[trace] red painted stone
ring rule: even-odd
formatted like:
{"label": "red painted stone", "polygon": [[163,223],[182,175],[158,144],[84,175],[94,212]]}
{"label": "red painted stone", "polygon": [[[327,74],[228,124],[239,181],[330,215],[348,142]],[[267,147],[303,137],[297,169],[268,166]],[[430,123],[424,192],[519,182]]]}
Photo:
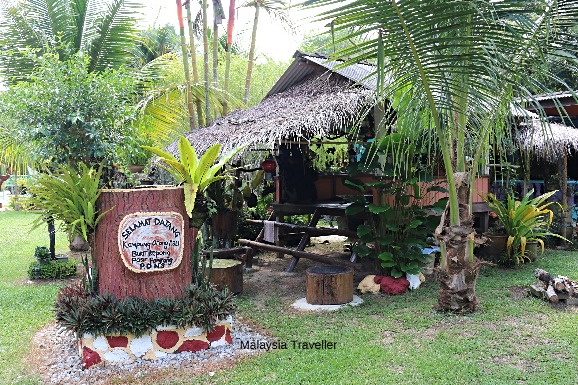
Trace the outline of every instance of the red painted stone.
{"label": "red painted stone", "polygon": [[170,349],[174,347],[175,347],[179,340],[179,336],[177,332],[173,331],[159,331],[157,334],[157,344],[161,347],[165,349]]}
{"label": "red painted stone", "polygon": [[180,352],[188,351],[190,352],[194,352],[202,350],[205,350],[209,348],[209,343],[206,342],[201,340],[187,340],[179,347],[177,351]]}
{"label": "red painted stone", "polygon": [[380,282],[380,288],[382,292],[389,294],[396,295],[405,293],[408,289],[410,285],[409,281],[405,278],[401,277],[402,278],[396,278],[388,276],[382,278]]}
{"label": "red painted stone", "polygon": [[228,344],[232,344],[233,343],[231,334],[230,330],[227,329],[226,332],[225,336],[225,340]]}
{"label": "red painted stone", "polygon": [[225,326],[223,325],[217,325],[212,331],[208,332],[207,333],[207,340],[211,342],[217,341],[221,339],[225,334]]}
{"label": "red painted stone", "polygon": [[115,347],[126,348],[128,345],[128,338],[125,336],[106,336],[107,341],[110,348],[117,348]]}
{"label": "red painted stone", "polygon": [[96,352],[87,347],[83,347],[82,362],[82,369],[86,369],[92,366],[101,362],[102,361],[100,355]]}

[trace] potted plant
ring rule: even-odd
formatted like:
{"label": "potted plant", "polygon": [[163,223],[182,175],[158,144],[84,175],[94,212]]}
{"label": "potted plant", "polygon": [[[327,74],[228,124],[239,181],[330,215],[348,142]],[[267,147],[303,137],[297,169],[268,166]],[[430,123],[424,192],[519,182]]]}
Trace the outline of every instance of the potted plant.
{"label": "potted plant", "polygon": [[497,220],[483,235],[486,239],[486,243],[482,244],[477,253],[478,256],[484,259],[497,262],[502,259],[506,251],[507,241],[508,237],[503,225],[497,217],[495,213],[491,212],[490,216]]}
{"label": "potted plant", "polygon": [[144,150],[140,148],[132,148],[128,150],[128,168],[131,173],[139,173],[143,171],[145,166],[151,157],[150,152]]}
{"label": "potted plant", "polygon": [[557,190],[546,193],[532,199],[533,189],[520,200],[516,200],[512,194],[508,194],[505,203],[497,199],[495,195],[489,194],[483,198],[496,215],[503,227],[507,237],[506,246],[506,251],[503,262],[505,264],[520,264],[530,260],[527,248],[528,243],[534,241],[541,245],[542,253],[544,249],[543,237],[552,236],[565,239],[559,235],[549,231],[553,216],[553,211],[547,207],[559,203],[553,202],[546,202],[548,198],[555,194]]}

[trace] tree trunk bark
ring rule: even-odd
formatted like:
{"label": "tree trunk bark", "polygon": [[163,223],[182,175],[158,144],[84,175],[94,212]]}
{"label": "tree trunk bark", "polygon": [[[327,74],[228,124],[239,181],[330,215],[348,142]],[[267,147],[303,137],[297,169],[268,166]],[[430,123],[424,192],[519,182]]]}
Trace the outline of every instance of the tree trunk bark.
{"label": "tree trunk bark", "polygon": [[438,301],[439,310],[457,313],[469,313],[475,311],[478,303],[475,292],[476,282],[480,264],[474,256],[475,234],[469,202],[469,190],[468,179],[465,173],[457,173],[453,175],[457,185],[460,220],[460,226],[450,226],[449,219],[449,203],[442,217],[441,222],[435,233],[441,249],[440,272],[439,276],[440,286]]}
{"label": "tree trunk bark", "polygon": [[[184,192],[181,188],[157,188],[133,190],[103,190],[97,202],[97,209],[101,212],[106,212],[96,227],[92,257],[98,276],[98,287],[100,295],[107,292],[119,298],[138,297],[146,299],[179,297],[186,287],[192,283],[191,253],[196,237],[196,229],[189,228],[189,219],[184,208]],[[179,213],[182,217],[182,229],[178,224],[178,219],[171,223],[168,218],[178,218]],[[152,220],[146,221],[151,216]]]}
{"label": "tree trunk bark", "polygon": [[246,106],[248,105],[250,90],[251,79],[253,68],[254,63],[255,45],[256,41],[257,29],[259,17],[259,11],[260,7],[258,1],[255,4],[255,13],[253,25],[251,41],[249,54],[247,71],[246,78],[244,98],[243,100]]}

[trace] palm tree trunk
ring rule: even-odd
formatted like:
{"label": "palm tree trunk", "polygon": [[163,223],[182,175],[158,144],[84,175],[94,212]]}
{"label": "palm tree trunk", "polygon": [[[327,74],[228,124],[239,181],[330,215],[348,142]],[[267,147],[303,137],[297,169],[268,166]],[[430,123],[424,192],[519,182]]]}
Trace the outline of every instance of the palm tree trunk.
{"label": "palm tree trunk", "polygon": [[216,16],[213,23],[213,53],[212,51],[213,59],[212,67],[213,83],[214,88],[218,88],[218,51],[218,44],[219,46],[218,37],[218,22]]}
{"label": "palm tree trunk", "polygon": [[[230,75],[231,53],[231,48],[233,40],[233,34],[235,11],[235,0],[230,0],[229,7],[229,13],[227,31],[226,57],[225,73],[224,88],[225,94],[228,94],[229,90]],[[223,116],[227,115],[228,111],[228,104],[226,101],[223,105]]]}
{"label": "palm tree trunk", "polygon": [[251,78],[254,63],[255,45],[256,40],[257,30],[259,15],[260,5],[258,1],[255,4],[255,13],[252,33],[250,49],[249,54],[248,65],[246,78],[244,98],[243,100],[246,106],[248,104],[250,88]]}
{"label": "palm tree trunk", "polygon": [[181,0],[176,0],[178,21],[179,23],[179,28],[181,44],[183,65],[184,69],[186,84],[186,97],[187,107],[189,115],[189,121],[191,130],[192,129],[196,128],[196,122],[194,114],[194,105],[191,88],[189,65],[186,41],[185,37],[183,16],[182,11],[182,5]]}
{"label": "palm tree trunk", "polygon": [[210,108],[209,93],[209,56],[208,29],[207,12],[208,4],[207,0],[203,0],[202,3],[203,29],[203,50],[204,72],[205,103],[205,122],[207,127],[211,122]]}
{"label": "palm tree trunk", "polygon": [[[199,84],[199,77],[197,65],[197,60],[196,47],[194,37],[193,22],[191,10],[190,5],[190,1],[185,1],[185,8],[187,13],[190,53],[191,51],[191,63],[193,75],[193,80],[194,84]],[[197,116],[198,126],[203,128],[204,124],[202,106],[202,101],[197,97],[195,97],[195,101]]]}
{"label": "palm tree trunk", "polygon": [[438,306],[440,310],[458,313],[467,313],[475,311],[478,302],[476,297],[475,290],[480,264],[474,257],[475,235],[470,207],[470,188],[467,173],[456,173],[453,178],[457,184],[459,224],[452,224],[450,220],[450,211],[457,209],[448,203],[446,210],[442,216],[442,220],[436,231],[435,235],[440,245],[441,252],[439,282],[440,286],[438,301]]}

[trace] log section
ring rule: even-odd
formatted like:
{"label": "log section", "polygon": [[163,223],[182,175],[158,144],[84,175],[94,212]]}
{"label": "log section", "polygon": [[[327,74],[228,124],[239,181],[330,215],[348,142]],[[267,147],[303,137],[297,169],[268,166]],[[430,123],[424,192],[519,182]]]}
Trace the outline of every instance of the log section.
{"label": "log section", "polygon": [[333,266],[314,266],[306,270],[306,299],[309,304],[322,305],[336,305],[348,303],[353,300],[353,269],[349,267]]}
{"label": "log section", "polygon": [[219,290],[222,290],[227,287],[231,293],[238,294],[242,293],[243,289],[243,265],[241,261],[222,259],[213,259],[210,282],[216,285]]}

